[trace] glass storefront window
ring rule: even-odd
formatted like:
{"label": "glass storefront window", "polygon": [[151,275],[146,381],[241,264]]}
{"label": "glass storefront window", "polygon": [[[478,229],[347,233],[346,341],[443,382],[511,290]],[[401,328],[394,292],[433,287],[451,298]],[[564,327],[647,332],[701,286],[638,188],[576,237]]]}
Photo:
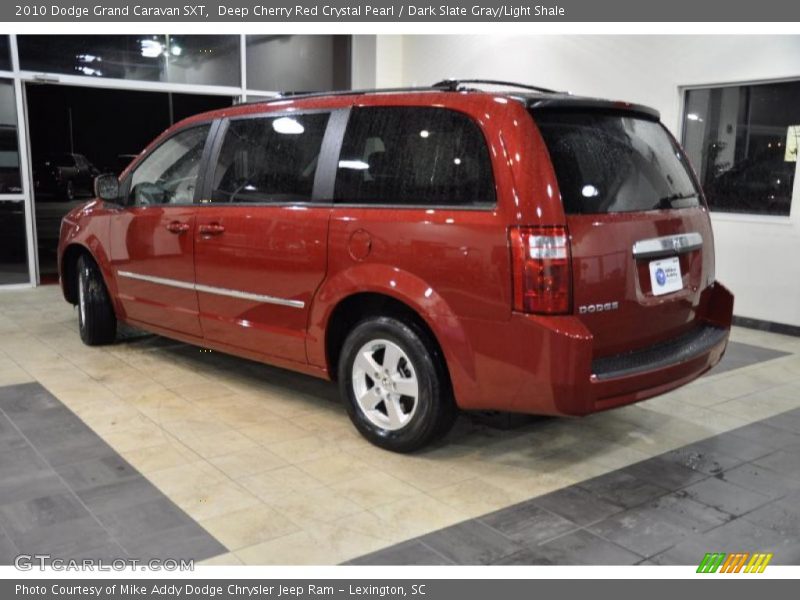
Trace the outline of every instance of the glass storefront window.
{"label": "glass storefront window", "polygon": [[62,35],[22,35],[17,38],[21,70],[58,73],[96,77],[192,84],[240,86],[240,58],[239,35],[124,35],[106,36],[92,35],[84,36]]}
{"label": "glass storefront window", "polygon": [[0,80],[0,194],[22,194],[18,144],[16,107],[13,83],[7,80]]}
{"label": "glass storefront window", "polygon": [[10,40],[8,35],[0,35],[0,70],[11,70],[10,47]]}
{"label": "glass storefront window", "polygon": [[21,198],[9,198],[8,195],[18,195],[22,193],[20,173],[16,107],[13,83],[7,80],[0,80],[0,285],[7,284],[29,283],[26,234],[25,203]]}
{"label": "glass storefront window", "polygon": [[247,88],[257,90],[307,92],[348,89],[350,85],[350,36],[340,35],[251,35],[246,37]]}
{"label": "glass storefront window", "polygon": [[782,216],[790,215],[797,160],[798,139],[800,135],[800,81],[765,84],[692,89],[686,91],[683,131],[683,145],[699,176],[712,211]]}

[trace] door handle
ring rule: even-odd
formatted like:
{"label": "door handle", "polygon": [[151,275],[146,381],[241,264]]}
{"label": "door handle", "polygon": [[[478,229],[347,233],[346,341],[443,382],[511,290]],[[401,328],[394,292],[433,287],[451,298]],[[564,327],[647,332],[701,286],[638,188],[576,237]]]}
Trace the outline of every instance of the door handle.
{"label": "door handle", "polygon": [[222,234],[226,230],[224,226],[218,223],[211,223],[207,224],[199,225],[198,229],[201,234],[206,235],[218,235]]}
{"label": "door handle", "polygon": [[172,233],[177,234],[182,234],[190,229],[190,224],[178,221],[173,221],[166,225],[166,229]]}

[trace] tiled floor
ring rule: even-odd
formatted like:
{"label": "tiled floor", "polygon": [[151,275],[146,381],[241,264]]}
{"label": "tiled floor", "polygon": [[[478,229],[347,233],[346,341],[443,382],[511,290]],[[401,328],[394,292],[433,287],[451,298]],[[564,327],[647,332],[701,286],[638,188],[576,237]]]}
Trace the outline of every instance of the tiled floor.
{"label": "tiled floor", "polygon": [[219,555],[227,551],[222,545],[133,468],[56,398],[37,383],[0,387],[0,564],[11,564],[18,554],[46,554],[54,558],[108,559],[135,558],[143,562],[153,558],[192,559],[199,560]]}
{"label": "tiled floor", "polygon": [[62,301],[56,286],[0,293],[0,386],[39,382],[160,491],[229,550],[211,561],[229,564],[339,563],[606,474],[652,457],[800,406],[800,339],[736,328],[732,339],[754,348],[732,346],[731,360],[772,349],[788,354],[759,363],[716,372],[676,392],[639,404],[578,420],[535,419],[513,430],[500,430],[463,417],[442,444],[414,456],[393,455],[370,446],[353,430],[329,383],[150,336],[135,336],[107,348],[88,348],[78,338],[74,309]]}
{"label": "tiled floor", "polygon": [[774,553],[773,564],[800,564],[800,409],[795,409],[550,493],[352,560],[351,564],[579,564],[586,565],[663,564],[696,565],[708,551]]}

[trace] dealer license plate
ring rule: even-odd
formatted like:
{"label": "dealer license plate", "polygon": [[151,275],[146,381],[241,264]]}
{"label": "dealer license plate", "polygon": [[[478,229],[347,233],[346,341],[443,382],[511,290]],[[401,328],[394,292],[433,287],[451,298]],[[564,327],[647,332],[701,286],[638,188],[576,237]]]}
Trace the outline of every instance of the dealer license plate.
{"label": "dealer license plate", "polygon": [[649,265],[652,292],[656,296],[662,295],[674,292],[683,289],[682,276],[678,256],[669,258],[651,261]]}

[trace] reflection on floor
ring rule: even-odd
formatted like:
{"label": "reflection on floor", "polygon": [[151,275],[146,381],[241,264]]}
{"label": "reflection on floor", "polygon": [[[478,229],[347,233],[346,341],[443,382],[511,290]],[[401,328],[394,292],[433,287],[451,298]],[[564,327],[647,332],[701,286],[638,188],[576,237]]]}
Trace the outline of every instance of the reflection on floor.
{"label": "reflection on floor", "polygon": [[718,370],[684,388],[650,401],[577,420],[536,418],[513,430],[494,429],[484,422],[462,418],[446,440],[425,452],[411,456],[392,455],[371,446],[354,432],[331,384],[152,336],[138,335],[104,348],[88,348],[79,341],[74,309],[63,302],[58,287],[48,286],[31,290],[0,292],[0,386],[37,382],[53,395],[120,456],[228,550],[210,561],[227,564],[331,564],[347,561],[610,473],[681,447],[800,407],[800,339],[738,328],[731,334],[735,342],[755,347],[732,345],[727,359],[737,364],[731,371]]}

